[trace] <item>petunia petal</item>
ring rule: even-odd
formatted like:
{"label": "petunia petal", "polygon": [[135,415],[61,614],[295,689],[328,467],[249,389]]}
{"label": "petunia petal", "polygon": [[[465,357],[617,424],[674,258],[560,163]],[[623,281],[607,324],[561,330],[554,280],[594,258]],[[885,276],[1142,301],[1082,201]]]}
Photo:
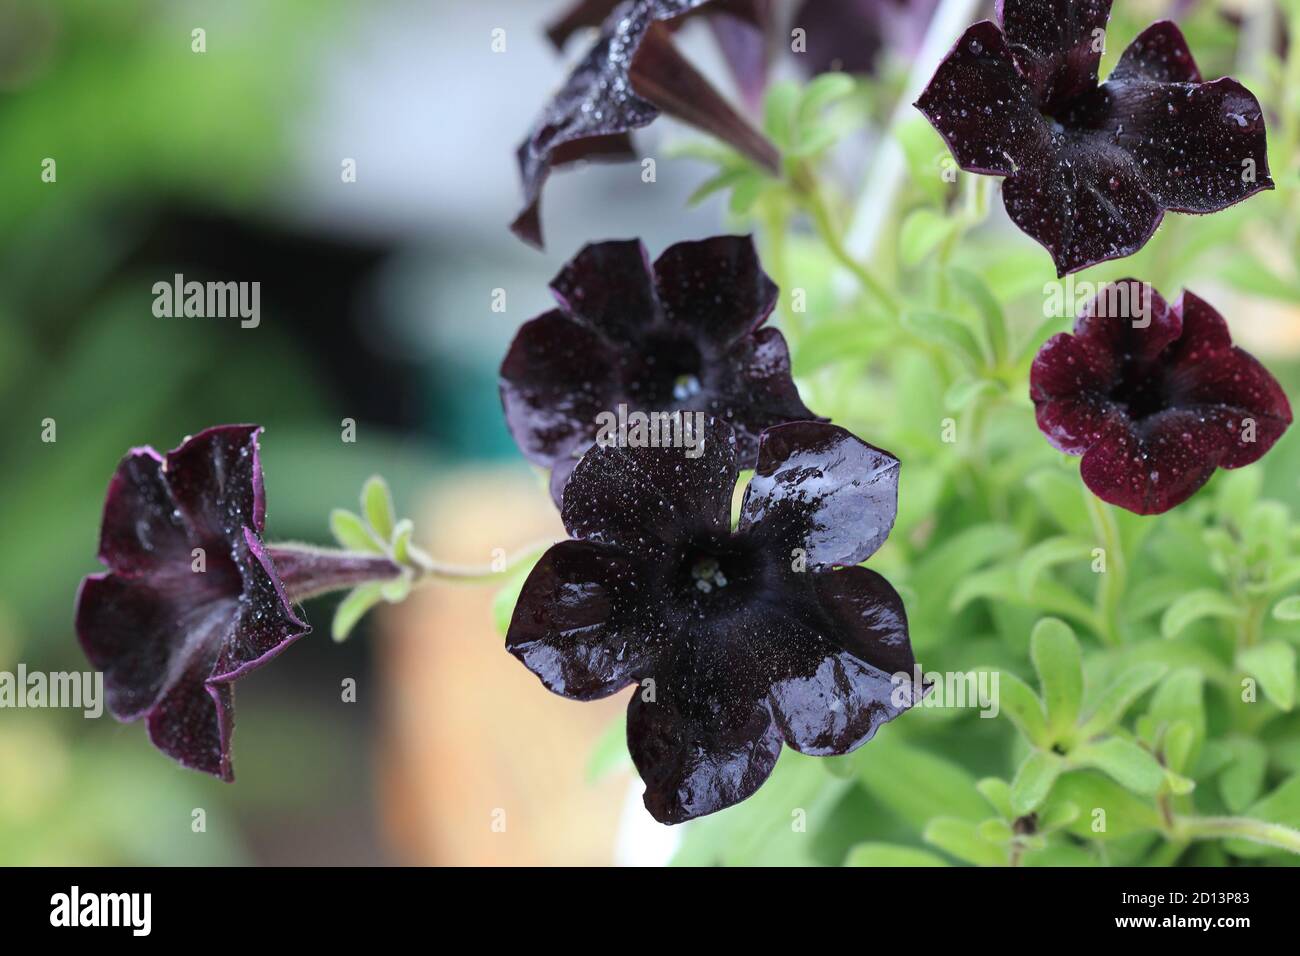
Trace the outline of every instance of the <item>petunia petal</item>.
{"label": "petunia petal", "polygon": [[209,428],[189,439],[167,454],[164,465],[167,482],[177,507],[198,536],[205,541],[222,538],[234,542],[241,540],[245,525],[260,534],[263,530],[265,505],[257,440],[262,428],[252,425],[228,425]]}
{"label": "petunia petal", "polygon": [[110,482],[105,503],[100,537],[99,560],[119,574],[130,575],[146,572],[182,558],[187,562],[191,546],[186,528],[175,508],[162,467],[162,459],[151,447],[131,450],[121,461]]}
{"label": "petunia petal", "polygon": [[774,308],[777,300],[777,287],[763,271],[751,236],[720,236],[702,240],[677,243],[666,250],[654,264],[656,289],[668,323],[691,329],[703,340],[723,349],[762,325]]}
{"label": "petunia petal", "polygon": [[703,712],[702,702],[687,689],[680,693],[662,682],[650,700],[646,690],[634,694],[628,706],[627,742],[630,755],[645,785],[644,802],[648,811],[661,823],[675,824],[723,809],[750,797],[770,775],[781,750],[781,739],[766,702],[747,703],[743,709],[736,707],[729,720],[721,721]]}
{"label": "petunia petal", "polygon": [[569,540],[551,547],[530,573],[518,598],[506,638],[506,647],[554,693],[576,700],[593,700],[611,695],[634,681],[652,665],[656,653],[653,596],[645,585],[643,568],[617,550],[589,542]]}
{"label": "petunia petal", "polygon": [[549,285],[563,312],[616,343],[633,343],[639,340],[644,330],[655,323],[659,312],[648,253],[640,240],[589,243],[563,267]]}
{"label": "petunia petal", "polygon": [[1108,78],[1108,82],[1143,79],[1161,83],[1201,83],[1201,75],[1184,37],[1178,27],[1170,20],[1155,22],[1135,38],[1125,50]]}
{"label": "petunia petal", "polygon": [[1129,153],[1115,144],[1106,133],[1074,133],[1056,137],[1051,146],[1003,182],[1003,202],[1011,221],[1051,253],[1059,277],[1101,262],[1134,254],[1152,237],[1163,215],[1163,209],[1148,189],[1148,181]]}
{"label": "petunia petal", "polygon": [[[772,683],[771,698],[773,716],[787,744],[810,755],[844,754],[866,743],[880,726],[910,708],[914,661],[911,651],[902,601],[884,579],[865,568],[855,567],[812,575],[828,627],[793,631],[780,650],[789,663],[788,675]],[[905,675],[900,685],[894,676]]]}
{"label": "petunia petal", "polygon": [[1052,147],[1049,127],[1039,111],[1030,87],[1017,71],[1003,34],[992,21],[981,21],[969,27],[941,63],[929,85],[915,104],[942,136],[962,169],[978,173],[1009,175],[1022,166],[1033,165]]}
{"label": "petunia petal", "polygon": [[739,531],[749,531],[784,553],[802,550],[809,569],[858,564],[877,550],[887,537],[896,516],[899,461],[893,455],[862,441],[839,426],[813,422],[796,422],[767,429],[761,439],[756,470],[744,496]]}
{"label": "petunia petal", "polygon": [[1053,114],[1067,101],[1093,88],[1097,82],[1097,72],[1104,44],[1105,27],[1110,13],[1111,0],[998,0],[995,15],[1001,24],[1018,69],[1028,80],[1044,113]]}
{"label": "petunia petal", "polygon": [[209,679],[224,682],[233,681],[270,661],[295,641],[310,632],[310,627],[298,617],[262,545],[250,529],[244,528],[244,550],[240,553],[238,562],[243,576],[243,587],[237,620],[223,642],[221,650]]}
{"label": "petunia petal", "polygon": [[718,375],[717,391],[711,401],[710,411],[725,418],[735,428],[739,462],[744,467],[751,467],[756,463],[760,436],[765,429],[793,421],[827,421],[812,412],[803,402],[793,381],[788,347],[782,333],[774,327],[763,327],[751,336],[739,340],[723,360],[730,374]]}
{"label": "petunia petal", "polygon": [[202,675],[207,667],[199,663],[184,674],[148,716],[147,726],[150,739],[156,747],[186,767],[215,775],[228,783],[234,780],[230,749],[234,721],[232,684],[208,684]]}
{"label": "petunia petal", "polygon": [[1233,439],[1224,422],[1207,422],[1205,415],[1195,410],[1171,409],[1136,424],[1116,421],[1084,455],[1080,464],[1081,477],[1089,489],[1101,499],[1139,514],[1160,514],[1185,501],[1205,484],[1228,452]]}
{"label": "petunia petal", "polygon": [[549,467],[572,456],[573,449],[584,447],[595,434],[597,415],[615,402],[616,387],[612,377],[618,363],[609,346],[597,333],[555,310],[523,324],[500,367],[500,390],[507,426],[521,451],[533,462]]}
{"label": "petunia petal", "polygon": [[738,477],[734,434],[726,424],[709,418],[701,434],[691,433],[693,447],[668,447],[596,445],[583,455],[564,489],[562,513],[564,523],[571,536],[623,547],[632,553],[648,553],[698,535],[721,537],[729,531],[732,494]]}

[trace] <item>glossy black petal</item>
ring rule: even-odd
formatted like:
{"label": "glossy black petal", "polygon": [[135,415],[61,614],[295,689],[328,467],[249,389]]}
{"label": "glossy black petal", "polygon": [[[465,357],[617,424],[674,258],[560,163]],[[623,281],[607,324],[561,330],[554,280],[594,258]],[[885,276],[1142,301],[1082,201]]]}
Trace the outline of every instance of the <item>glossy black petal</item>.
{"label": "glossy black petal", "polygon": [[891,530],[897,511],[899,461],[891,454],[862,441],[843,428],[823,423],[799,422],[770,428],[762,434],[755,474],[745,493],[739,528],[757,535],[788,558],[798,551],[812,568],[854,565],[864,561],[881,546]]}

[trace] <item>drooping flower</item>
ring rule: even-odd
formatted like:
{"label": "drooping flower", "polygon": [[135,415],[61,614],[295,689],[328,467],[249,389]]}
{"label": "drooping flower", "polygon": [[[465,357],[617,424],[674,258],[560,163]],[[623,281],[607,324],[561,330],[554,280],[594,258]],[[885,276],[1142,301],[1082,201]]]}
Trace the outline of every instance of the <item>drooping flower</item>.
{"label": "drooping flower", "polygon": [[151,742],[181,764],[232,781],[233,682],[275,657],[310,629],[296,613],[293,600],[352,582],[398,575],[400,570],[385,558],[356,558],[297,548],[275,553],[262,543],[265,507],[257,438],[261,428],[249,424],[210,427],[163,456],[148,447],[132,449],[120,463],[107,489],[98,558],[110,570],[85,577],[76,599],[75,626],[82,648],[93,665],[104,672],[108,709],[122,722],[145,718]]}
{"label": "drooping flower", "polygon": [[630,413],[693,411],[723,418],[733,426],[742,467],[752,467],[757,454],[759,433],[773,424],[818,418],[801,401],[791,375],[789,353],[782,333],[763,324],[776,304],[777,288],[763,271],[750,237],[719,237],[671,245],[651,267],[645,247],[637,240],[601,242],[584,247],[550,283],[559,307],[522,325],[500,367],[500,390],[508,427],[521,450],[531,460],[552,470],[551,489],[556,503],[577,460],[598,436],[601,416],[618,415],[621,405]]}
{"label": "drooping flower", "polygon": [[959,39],[916,104],[943,137],[963,170],[1004,177],[1003,201],[1011,220],[1051,253],[1059,275],[1136,252],[1150,239],[1166,211],[1210,214],[1272,186],[1267,162],[1265,121],[1259,103],[1252,93],[1231,77],[1204,83],[1180,30],[1170,21],[1156,22],[1131,42],[1108,79],[1099,85],[1097,72],[1111,0],[998,0],[997,20],[976,23]]}
{"label": "drooping flower", "polygon": [[1233,345],[1226,322],[1214,308],[1187,290],[1171,306],[1149,285],[1131,279],[1103,287],[1082,311],[1072,334],[1058,334],[1047,341],[1032,364],[1030,390],[1040,428],[1053,446],[1071,455],[1083,455],[1079,472],[1086,485],[1098,498],[1140,514],[1158,514],[1181,504],[1206,483],[1217,467],[1238,468],[1260,459],[1293,421],[1290,406],[1282,387],[1254,357]]}
{"label": "drooping flower", "polygon": [[[727,103],[710,83],[677,52],[668,31],[683,19],[707,8],[743,20],[763,5],[740,0],[630,0],[606,16],[596,45],[582,58],[557,94],[550,100],[517,152],[526,203],[510,227],[521,238],[539,247],[542,243],[539,203],[542,186],[553,168],[583,160],[633,158],[629,131],[647,126],[664,111],[717,137],[770,170],[777,171],[780,159],[773,146]],[[567,35],[570,26],[563,22],[557,26],[559,36]]]}
{"label": "drooping flower", "polygon": [[646,787],[644,805],[661,822],[676,823],[723,809],[752,795],[772,771],[783,743],[808,755],[849,753],[912,704],[912,687],[894,694],[891,676],[914,668],[903,602],[884,577],[857,565],[881,547],[893,524],[897,500],[898,459],[834,425],[805,421],[770,428],[761,438],[755,475],[745,492],[739,526],[731,528],[731,501],[738,474],[738,448],[726,423],[708,420],[702,455],[692,459],[676,448],[597,446],[583,456],[565,490],[562,515],[571,538],[547,550],[525,582],[508,631],[507,648],[553,692],[575,700],[595,700],[636,684],[628,709],[627,746]]}

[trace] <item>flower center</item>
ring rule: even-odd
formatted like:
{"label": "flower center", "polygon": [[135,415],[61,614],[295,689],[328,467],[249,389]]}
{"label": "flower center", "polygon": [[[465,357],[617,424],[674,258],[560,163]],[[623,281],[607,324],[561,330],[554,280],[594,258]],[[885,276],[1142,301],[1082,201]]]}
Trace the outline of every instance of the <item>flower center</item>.
{"label": "flower center", "polygon": [[1166,410],[1170,405],[1163,377],[1156,370],[1152,369],[1144,372],[1128,371],[1109,395],[1111,400],[1125,409],[1133,420],[1141,420]]}
{"label": "flower center", "polygon": [[660,336],[647,339],[624,373],[627,392],[629,396],[649,409],[669,409],[688,408],[703,388],[703,360],[698,348],[693,342],[673,336]]}
{"label": "flower center", "polygon": [[678,566],[674,588],[681,602],[699,612],[712,614],[747,603],[761,586],[764,576],[764,563],[759,552],[734,537],[722,542],[700,542],[686,549]]}

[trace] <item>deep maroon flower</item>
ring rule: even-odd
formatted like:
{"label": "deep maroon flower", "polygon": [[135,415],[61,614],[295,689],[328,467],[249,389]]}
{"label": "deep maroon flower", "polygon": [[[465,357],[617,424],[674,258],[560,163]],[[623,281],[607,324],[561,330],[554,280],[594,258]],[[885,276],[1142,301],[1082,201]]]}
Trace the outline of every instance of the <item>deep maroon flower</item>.
{"label": "deep maroon flower", "polygon": [[760,265],[750,237],[719,237],[671,245],[651,267],[645,247],[636,239],[589,244],[562,269],[550,285],[560,307],[522,325],[500,367],[500,389],[508,427],[525,456],[552,471],[551,490],[557,504],[575,462],[597,437],[600,416],[617,415],[620,405],[635,413],[695,411],[722,418],[734,426],[742,467],[752,467],[757,454],[759,433],[773,424],[818,418],[801,401],[791,375],[789,353],[782,333],[763,324],[776,304],[777,290]]}
{"label": "deep maroon flower", "polygon": [[1247,89],[1230,77],[1204,83],[1181,32],[1171,21],[1156,22],[1129,44],[1107,81],[1099,85],[1097,73],[1111,0],[999,0],[996,14],[1002,28],[990,20],[976,23],[959,39],[916,104],[944,138],[963,170],[1006,177],[1002,198],[1012,221],[1051,252],[1059,275],[1134,253],[1148,241],[1166,212],[1213,213],[1272,186],[1267,163],[1265,123],[1259,103]]}
{"label": "deep maroon flower", "polygon": [[1186,290],[1171,306],[1149,285],[1130,279],[1104,287],[1082,311],[1073,334],[1058,334],[1047,341],[1032,364],[1030,390],[1040,428],[1054,447],[1071,455],[1082,455],[1081,478],[1097,497],[1140,514],[1162,513],[1186,500],[1208,481],[1216,467],[1237,468],[1259,460],[1293,421],[1290,405],[1280,385],[1255,358],[1233,345],[1225,320],[1210,305]]}
{"label": "deep maroon flower", "polygon": [[738,449],[726,424],[711,419],[705,428],[704,454],[693,460],[674,447],[595,447],[581,459],[564,493],[562,516],[571,537],[548,550],[526,580],[508,631],[507,648],[553,692],[575,700],[599,699],[636,684],[628,709],[628,750],[646,786],[645,805],[656,819],[672,824],[725,808],[752,795],[771,773],[783,742],[807,755],[843,754],[856,748],[910,705],[910,695],[891,693],[891,676],[914,668],[903,602],[883,577],[857,565],[881,547],[896,513],[898,460],[834,425],[803,421],[771,428],[762,435],[755,474],[745,493],[738,528],[731,530],[731,504],[738,473]]}
{"label": "deep maroon flower", "polygon": [[120,463],[108,488],[101,529],[99,560],[111,570],[85,577],[77,597],[75,619],[79,641],[91,663],[104,672],[109,711],[121,721],[145,718],[151,742],[183,765],[233,781],[230,747],[233,724],[233,682],[279,654],[311,629],[295,613],[293,599],[354,582],[400,573],[386,558],[337,558],[307,549],[285,549],[279,574],[271,552],[261,541],[265,510],[256,425],[229,425],[206,429],[163,457],[149,447],[133,449]]}
{"label": "deep maroon flower", "polygon": [[[581,160],[633,158],[629,131],[646,126],[665,111],[720,138],[765,167],[777,171],[780,158],[770,143],[736,112],[676,50],[669,33],[671,27],[705,8],[744,21],[763,7],[749,0],[632,0],[615,8],[604,21],[597,44],[587,53],[543,111],[519,149],[518,156],[526,204],[510,227],[519,237],[535,245],[542,245],[539,203],[542,186],[553,168]],[[593,4],[578,12],[573,23],[563,21],[552,29],[552,36],[562,38],[601,5]]]}
{"label": "deep maroon flower", "polygon": [[873,73],[882,52],[889,48],[905,55],[914,54],[920,47],[926,28],[937,4],[937,0],[805,0],[794,13],[792,25],[805,31],[806,50],[795,58],[806,74],[815,75],[830,71],[854,73]]}

